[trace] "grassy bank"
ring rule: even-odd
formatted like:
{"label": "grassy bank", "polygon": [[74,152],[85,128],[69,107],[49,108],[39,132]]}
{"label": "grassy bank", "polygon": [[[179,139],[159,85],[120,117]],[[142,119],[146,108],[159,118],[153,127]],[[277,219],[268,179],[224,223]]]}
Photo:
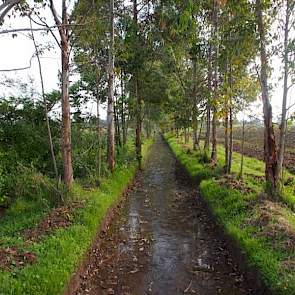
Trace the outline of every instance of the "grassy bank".
{"label": "grassy bank", "polygon": [[[10,258],[15,260],[10,265],[10,269],[0,271],[0,295],[18,295],[31,294],[50,295],[61,294],[84,255],[89,248],[96,233],[109,208],[117,202],[123,191],[135,175],[136,163],[132,162],[119,166],[109,178],[103,180],[100,188],[86,190],[76,183],[73,188],[76,206],[72,207],[66,214],[67,216],[68,226],[62,226],[35,239],[27,239],[26,229],[35,228],[52,210],[40,201],[28,201],[22,198],[14,203],[0,220],[0,247],[9,251]],[[150,140],[143,145],[143,156],[146,157],[152,141]],[[18,261],[21,255],[32,262],[22,266]],[[66,206],[64,210],[70,209]]]}
{"label": "grassy bank", "polygon": [[[222,170],[224,154],[223,148],[219,147],[218,156],[220,160],[214,169],[206,164],[202,164],[203,155],[199,152],[193,152],[190,145],[186,145],[173,136],[168,134],[166,138],[170,146],[180,161],[186,168],[191,175],[195,177],[200,184],[200,189],[202,196],[206,201],[219,222],[223,227],[226,233],[236,241],[248,259],[249,264],[258,270],[265,284],[276,294],[290,295],[295,293],[295,219],[293,211],[282,202],[272,202],[263,194],[264,186],[263,177],[264,163],[256,159],[245,157],[245,176],[243,181],[237,179],[235,175],[239,170],[239,160],[240,156],[238,153],[234,153],[233,175],[229,177],[222,176]],[[290,186],[287,189],[294,192],[294,187]],[[293,202],[289,198],[287,202]]]}

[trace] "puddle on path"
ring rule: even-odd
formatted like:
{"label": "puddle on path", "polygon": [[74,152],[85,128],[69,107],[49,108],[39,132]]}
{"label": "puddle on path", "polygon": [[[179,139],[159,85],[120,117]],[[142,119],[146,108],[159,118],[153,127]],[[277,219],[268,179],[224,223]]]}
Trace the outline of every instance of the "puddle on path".
{"label": "puddle on path", "polygon": [[230,295],[253,294],[267,294],[256,285],[254,278],[239,271],[238,267],[225,242],[214,223],[208,215],[203,203],[198,195],[196,188],[183,170],[176,161],[166,144],[159,137],[153,147],[148,160],[146,168],[137,178],[134,188],[129,192],[126,204],[120,215],[116,217],[109,230],[106,234],[99,250],[94,251],[86,272],[81,275],[81,284],[76,294],[87,294],[152,295],[169,295],[188,294],[209,295],[217,294]]}

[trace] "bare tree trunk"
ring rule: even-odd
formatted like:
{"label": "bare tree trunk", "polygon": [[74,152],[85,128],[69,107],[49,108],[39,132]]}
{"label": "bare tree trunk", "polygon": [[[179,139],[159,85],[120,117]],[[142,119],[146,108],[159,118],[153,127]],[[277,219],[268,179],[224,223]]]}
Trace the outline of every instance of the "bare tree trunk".
{"label": "bare tree trunk", "polygon": [[110,171],[113,171],[115,167],[115,137],[114,114],[114,0],[110,0],[110,40],[109,57],[108,90],[108,95],[107,118],[107,135],[108,133],[107,140],[108,144],[107,145],[107,149],[108,167]]}
{"label": "bare tree trunk", "polygon": [[[142,169],[142,138],[141,140],[142,132],[142,105],[141,96],[139,93],[139,85],[138,68],[137,70],[136,68],[134,77],[135,89],[135,95],[137,104],[136,117],[136,155],[139,169]],[[133,20],[135,25],[136,35],[137,36],[138,15],[137,4],[137,0],[133,0]]]}
{"label": "bare tree trunk", "polygon": [[62,23],[60,21],[52,0],[50,0],[50,8],[56,24],[58,28],[61,39],[61,48],[62,70],[61,80],[62,96],[62,157],[63,159],[64,181],[68,189],[71,187],[73,180],[72,154],[71,139],[71,122],[70,111],[69,88],[69,81],[70,71],[69,67],[70,59],[70,52],[69,29],[69,23],[68,19],[66,1],[62,0]]}
{"label": "bare tree trunk", "polygon": [[276,177],[278,180],[282,180],[282,172],[284,159],[285,145],[287,122],[286,118],[287,112],[287,104],[288,90],[289,62],[289,47],[288,49],[289,33],[290,30],[289,26],[291,10],[290,7],[290,0],[286,0],[286,14],[285,18],[284,37],[284,79],[282,109],[279,140],[278,157],[278,162],[277,166]]}
{"label": "bare tree trunk", "polygon": [[68,43],[62,45],[62,150],[64,165],[64,180],[67,186],[70,187],[73,181],[72,155],[71,144],[71,124],[70,111],[69,88],[69,58],[70,52]]}
{"label": "bare tree trunk", "polygon": [[198,138],[197,134],[198,128],[197,107],[197,87],[196,82],[197,62],[195,56],[193,59],[193,105],[192,112],[193,112],[192,116],[193,122],[192,121],[193,129],[193,150],[196,150],[198,145]]}
{"label": "bare tree trunk", "polygon": [[[225,97],[224,106],[224,113],[225,111],[224,120],[224,142],[225,154],[225,158],[224,173],[228,174],[229,156],[229,102],[228,97]],[[227,73],[228,73],[228,62],[229,64],[228,57],[227,56],[226,60],[224,72]],[[225,76],[228,80],[229,82],[229,77]]]}
{"label": "bare tree trunk", "polygon": [[[229,107],[229,135],[228,158],[227,169],[227,173],[230,174],[231,172],[232,161],[233,147],[233,115],[232,100],[232,96],[230,96],[229,100],[229,104],[228,109]],[[233,79],[232,74],[232,67],[230,63],[229,76],[229,86],[232,94]]]}
{"label": "bare tree trunk", "polygon": [[120,147],[122,146],[121,141],[121,132],[120,127],[119,116],[118,103],[116,99],[114,99],[114,111],[115,127],[115,138],[116,144],[119,148]]}
{"label": "bare tree trunk", "polygon": [[245,136],[245,119],[243,119],[242,132],[242,145],[241,158],[240,169],[239,178],[243,179],[243,174],[244,158],[244,152]]}
{"label": "bare tree trunk", "polygon": [[[211,125],[211,109],[209,99],[209,97],[207,102],[206,119],[206,133],[205,137],[204,150],[207,152],[209,152],[210,141]],[[209,48],[208,65],[208,89],[209,95],[211,95],[212,87],[212,63],[212,48],[210,44]]]}
{"label": "bare tree trunk", "polygon": [[126,145],[127,139],[126,129],[125,120],[125,109],[124,111],[125,105],[124,101],[125,99],[124,79],[124,73],[122,69],[121,72],[121,98],[122,102],[121,107],[121,117],[122,133],[122,137],[123,145]]}
{"label": "bare tree trunk", "polygon": [[[40,56],[37,44],[35,39],[33,29],[31,32],[32,40],[34,44],[37,59],[38,63],[39,71],[41,86],[42,96],[44,107],[44,111],[46,124],[50,149],[51,156],[56,180],[57,184],[57,188],[58,186],[59,180],[59,176],[57,166],[53,143],[52,139],[52,135],[51,131],[49,118],[48,114],[47,103],[46,94],[45,96],[44,82],[42,68],[41,59],[40,61]],[[30,18],[30,25],[32,29],[32,21]]]}
{"label": "bare tree trunk", "polygon": [[135,83],[135,94],[137,103],[136,122],[136,155],[138,163],[138,168],[141,169],[142,169],[142,142],[141,138],[142,130],[142,113],[141,100],[140,96],[138,92],[138,81],[137,76],[136,74]]}
{"label": "bare tree trunk", "polygon": [[228,165],[228,169],[227,173],[231,173],[232,162],[233,150],[233,116],[232,103],[232,99],[230,99],[229,116],[229,152]]}
{"label": "bare tree trunk", "polygon": [[202,118],[199,130],[197,142],[199,143],[201,138],[202,131],[204,119],[204,115],[203,114]]}
{"label": "bare tree trunk", "polygon": [[213,107],[212,108],[213,112],[212,127],[212,147],[211,160],[212,164],[216,164],[217,160],[217,111],[217,107],[218,85],[218,58],[219,54],[218,33],[218,15],[219,5],[217,0],[214,0],[213,20],[214,30],[215,47],[214,58],[214,81],[213,85],[214,91]]}
{"label": "bare tree trunk", "polygon": [[268,63],[266,49],[266,44],[265,31],[263,19],[263,14],[262,9],[261,0],[256,0],[256,4],[258,28],[260,39],[260,48],[261,70],[260,78],[262,94],[263,109],[264,119],[264,150],[265,170],[265,174],[266,180],[271,186],[272,194],[277,187],[278,180],[276,175],[277,167],[277,154],[275,136],[273,127],[272,116],[272,107],[269,98],[268,76],[267,75],[268,67]]}
{"label": "bare tree trunk", "polygon": [[186,142],[188,145],[190,138],[190,132],[189,127],[186,127]]}
{"label": "bare tree trunk", "polygon": [[101,178],[101,138],[100,121],[100,109],[99,111],[100,104],[100,100],[99,95],[97,90],[96,107],[97,105],[97,133],[98,143],[97,168],[98,178],[99,182]]}
{"label": "bare tree trunk", "polygon": [[224,172],[227,173],[228,173],[229,154],[229,124],[228,107],[228,103],[225,104],[225,108],[224,129],[224,138],[225,156],[225,161]]}

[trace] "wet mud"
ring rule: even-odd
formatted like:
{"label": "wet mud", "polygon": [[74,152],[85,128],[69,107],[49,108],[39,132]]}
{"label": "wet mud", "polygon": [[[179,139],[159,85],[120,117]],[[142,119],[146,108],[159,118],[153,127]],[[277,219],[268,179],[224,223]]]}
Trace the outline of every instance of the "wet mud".
{"label": "wet mud", "polygon": [[220,294],[229,295],[252,294],[266,294],[264,289],[257,283],[256,275],[241,269],[236,262],[238,257],[231,252],[232,247],[226,242],[220,230],[209,213],[197,190],[196,186],[178,163],[170,150],[159,136],[152,148],[144,171],[138,174],[133,188],[128,193],[127,200],[123,208],[113,221],[109,229],[101,234],[101,244],[94,247],[84,272],[80,274],[80,284],[75,294],[99,294],[142,295],[148,294],[159,295],[197,294],[202,295]]}

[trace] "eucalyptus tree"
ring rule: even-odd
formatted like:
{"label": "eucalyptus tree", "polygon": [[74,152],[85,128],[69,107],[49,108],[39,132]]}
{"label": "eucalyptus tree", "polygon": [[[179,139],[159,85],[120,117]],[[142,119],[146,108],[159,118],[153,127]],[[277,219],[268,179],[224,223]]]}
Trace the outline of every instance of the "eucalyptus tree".
{"label": "eucalyptus tree", "polygon": [[213,94],[211,106],[213,114],[212,115],[212,141],[211,162],[214,166],[217,161],[217,122],[218,102],[219,88],[218,90],[219,77],[218,73],[219,69],[218,65],[219,57],[219,22],[220,4],[218,0],[213,0],[212,15],[213,33],[212,31],[213,39]]}
{"label": "eucalyptus tree", "polygon": [[61,75],[61,90],[62,112],[62,147],[63,169],[63,178],[65,183],[68,188],[70,188],[73,181],[72,151],[71,142],[71,120],[70,101],[69,97],[70,77],[70,27],[69,14],[68,7],[66,3],[66,0],[62,0],[62,4],[61,19],[58,13],[53,2],[53,0],[49,0],[49,6],[60,36],[61,62],[62,66]]}
{"label": "eucalyptus tree", "polygon": [[[109,34],[112,29],[112,23],[110,23],[110,2],[103,0],[97,0],[92,2],[81,0],[77,2],[74,11],[74,16],[77,20],[87,14],[87,21],[82,30],[78,28],[74,32],[74,57],[77,68],[82,80],[84,83],[86,91],[92,96],[96,103],[97,131],[97,139],[98,144],[97,149],[97,170],[99,179],[101,175],[102,149],[102,137],[100,123],[100,107],[107,99],[110,88],[109,79],[109,56],[111,52],[109,47],[110,43]],[[115,160],[113,152],[115,147],[110,147],[108,150],[108,165],[110,170],[114,169]],[[108,127],[108,138],[113,139],[114,137],[114,119]],[[114,140],[109,141],[109,143],[114,145]],[[113,47],[113,55],[115,49]]]}
{"label": "eucalyptus tree", "polygon": [[265,21],[264,15],[265,9],[269,3],[268,1],[260,0],[256,0],[256,4],[257,26],[259,35],[260,55],[261,68],[260,71],[260,79],[262,98],[263,107],[264,127],[264,150],[265,170],[265,174],[266,180],[270,186],[270,192],[273,193],[277,188],[278,182],[278,178],[276,172],[278,168],[278,162],[276,141],[275,136],[273,124],[273,120],[272,107],[270,100],[269,87],[269,60],[266,47],[267,41],[267,34],[268,28]]}
{"label": "eucalyptus tree", "polygon": [[276,172],[276,178],[282,182],[282,171],[284,159],[285,145],[286,136],[287,130],[287,115],[288,109],[287,102],[289,90],[294,83],[295,72],[294,69],[294,53],[292,55],[292,51],[294,52],[294,46],[295,40],[293,35],[292,37],[291,30],[295,30],[294,20],[295,22],[295,14],[294,10],[295,2],[294,0],[282,0],[281,7],[280,6],[283,15],[280,19],[280,23],[282,27],[280,28],[283,33],[283,41],[281,46],[279,45],[278,51],[279,51],[281,59],[283,63],[283,87],[282,106],[280,124],[280,128],[278,148],[278,162]]}
{"label": "eucalyptus tree", "polygon": [[246,1],[228,1],[222,8],[220,18],[220,54],[219,59],[221,82],[221,93],[220,100],[222,100],[221,112],[224,118],[225,134],[225,172],[230,174],[231,170],[233,145],[233,118],[235,110],[239,110],[239,105],[242,97],[247,97],[247,95],[238,96],[242,83],[239,83],[240,80],[250,79],[249,65],[254,62],[258,50],[256,42],[256,23],[255,16],[252,5]]}
{"label": "eucalyptus tree", "polygon": [[155,45],[153,31],[153,19],[154,9],[152,9],[153,3],[152,1],[140,1],[134,0],[128,4],[124,3],[124,10],[122,13],[124,17],[120,18],[125,25],[125,34],[122,35],[123,40],[123,49],[124,53],[121,53],[121,60],[120,64],[124,71],[125,77],[129,77],[128,82],[128,86],[124,89],[129,91],[132,102],[133,107],[130,111],[135,121],[135,136],[136,156],[139,168],[142,166],[142,153],[141,149],[142,143],[142,134],[144,114],[143,86],[142,85],[145,75],[146,70],[149,66],[149,62],[153,59],[155,51]]}
{"label": "eucalyptus tree", "polygon": [[110,20],[109,27],[109,35],[110,33],[109,46],[108,51],[109,51],[108,74],[108,91],[107,114],[107,129],[108,143],[107,147],[108,151],[107,153],[108,161],[108,166],[111,171],[113,171],[115,167],[115,139],[114,104],[114,56],[115,52],[114,43],[114,0],[109,0],[109,16]]}

